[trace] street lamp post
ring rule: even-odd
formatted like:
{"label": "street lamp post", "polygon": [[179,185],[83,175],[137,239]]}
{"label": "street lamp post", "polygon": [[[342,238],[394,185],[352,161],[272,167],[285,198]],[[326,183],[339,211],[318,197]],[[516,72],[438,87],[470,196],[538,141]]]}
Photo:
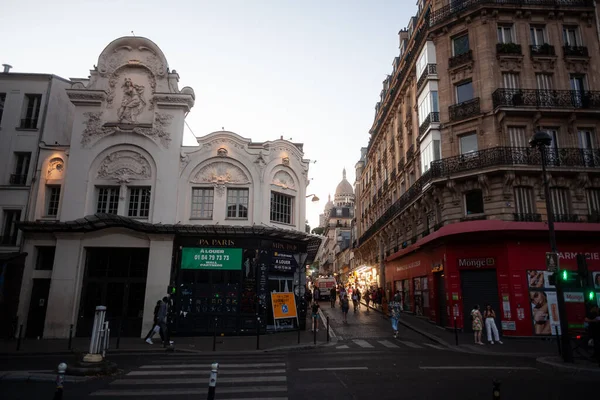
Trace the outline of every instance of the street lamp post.
{"label": "street lamp post", "polygon": [[[550,245],[552,253],[557,253],[556,239],[554,225],[554,217],[550,195],[549,185],[546,173],[547,155],[547,149],[550,145],[552,141],[551,137],[547,132],[538,130],[529,141],[530,146],[539,150],[541,155],[543,182],[546,206],[547,219],[549,234]],[[564,291],[561,279],[557,278],[555,283],[556,287],[557,299],[561,332],[562,357],[565,362],[573,362],[573,356],[568,333],[568,323],[564,298]],[[558,274],[558,271],[554,274]]]}

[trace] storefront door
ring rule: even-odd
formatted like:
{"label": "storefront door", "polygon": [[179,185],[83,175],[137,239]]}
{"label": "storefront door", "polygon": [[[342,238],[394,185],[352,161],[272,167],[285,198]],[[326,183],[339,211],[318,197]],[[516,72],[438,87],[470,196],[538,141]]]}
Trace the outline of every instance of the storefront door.
{"label": "storefront door", "polygon": [[110,322],[111,335],[116,336],[120,326],[121,336],[140,337],[144,307],[149,250],[145,248],[87,248],[87,258],[82,290],[76,337],[87,337],[91,335],[96,306],[102,305],[107,307],[106,314],[106,321]]}
{"label": "storefront door", "polygon": [[496,273],[496,269],[488,269],[486,270],[464,270],[460,271],[463,306],[464,328],[465,332],[472,332],[472,326],[470,317],[470,313],[474,306],[478,303],[482,314],[487,304],[490,304],[496,313],[496,326],[501,330],[500,312],[498,296],[498,289]]}
{"label": "storefront door", "polygon": [[44,326],[47,307],[47,304],[51,279],[34,279],[31,295],[27,323],[26,338],[39,338],[43,337]]}
{"label": "storefront door", "polygon": [[437,321],[439,325],[444,327],[447,326],[447,317],[446,300],[445,282],[444,275],[441,271],[434,274],[435,278],[437,294],[437,312],[438,314]]}

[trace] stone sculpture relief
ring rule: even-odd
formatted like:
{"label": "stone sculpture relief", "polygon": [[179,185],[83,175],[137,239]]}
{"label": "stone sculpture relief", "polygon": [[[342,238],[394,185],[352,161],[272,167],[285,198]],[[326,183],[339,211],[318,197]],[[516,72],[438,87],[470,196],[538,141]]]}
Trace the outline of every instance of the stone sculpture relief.
{"label": "stone sculpture relief", "polygon": [[130,78],[125,78],[124,82],[122,86],[124,94],[118,113],[119,122],[129,124],[137,124],[137,116],[142,113],[147,104],[144,98],[144,91],[145,89],[143,85],[134,84]]}
{"label": "stone sculpture relief", "polygon": [[120,150],[112,153],[105,157],[100,166],[96,178],[106,180],[114,180],[120,184],[126,184],[133,180],[145,180],[150,179],[152,175],[150,163],[143,155],[131,150]]}
{"label": "stone sculpture relief", "polygon": [[284,171],[278,171],[273,178],[272,183],[274,185],[280,187],[284,189],[291,189],[295,190],[296,188],[294,181],[291,175],[288,173]]}
{"label": "stone sculpture relief", "polygon": [[194,175],[190,181],[194,183],[212,184],[215,188],[215,191],[219,197],[223,195],[225,190],[225,185],[230,184],[247,184],[252,183],[242,169],[232,164],[224,162],[217,162],[208,165],[202,168]]}
{"label": "stone sculpture relief", "polygon": [[220,157],[227,157],[228,153],[227,149],[222,147],[217,150],[217,155]]}
{"label": "stone sculpture relief", "polygon": [[62,174],[64,169],[64,162],[61,158],[57,157],[56,158],[52,158],[49,162],[46,177],[46,179],[58,179],[62,178]]}
{"label": "stone sculpture relief", "polygon": [[169,114],[155,113],[154,122],[151,127],[138,126],[134,126],[130,129],[124,129],[118,126],[105,126],[102,121],[103,112],[87,112],[83,114],[87,118],[86,127],[83,132],[81,143],[84,147],[94,140],[94,141],[117,132],[131,132],[148,137],[153,140],[161,143],[165,148],[169,148],[171,139],[170,132],[166,129],[170,124],[173,116]]}

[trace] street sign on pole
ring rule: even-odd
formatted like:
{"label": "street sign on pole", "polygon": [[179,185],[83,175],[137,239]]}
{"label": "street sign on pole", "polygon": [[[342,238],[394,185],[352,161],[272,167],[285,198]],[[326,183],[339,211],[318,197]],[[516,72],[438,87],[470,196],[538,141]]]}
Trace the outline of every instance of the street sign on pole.
{"label": "street sign on pole", "polygon": [[554,252],[546,252],[546,266],[548,271],[554,272],[558,271],[559,267],[559,263],[558,254]]}

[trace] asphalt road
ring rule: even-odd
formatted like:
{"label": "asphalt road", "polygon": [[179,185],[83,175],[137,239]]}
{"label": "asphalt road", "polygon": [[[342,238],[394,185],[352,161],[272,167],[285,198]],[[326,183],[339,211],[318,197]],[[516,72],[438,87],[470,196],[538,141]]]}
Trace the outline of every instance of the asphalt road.
{"label": "asphalt road", "polygon": [[[335,314],[325,310],[331,316],[330,320],[340,341],[329,347],[282,352],[215,355],[208,353],[181,353],[127,354],[112,356],[123,370],[118,376],[93,379],[86,382],[65,385],[64,399],[163,399],[194,400],[206,398],[211,363],[218,361],[220,365],[215,399],[286,399],[301,400],[318,398],[335,399],[492,399],[493,380],[501,381],[501,399],[569,399],[578,396],[597,397],[597,380],[538,370],[534,359],[469,354],[444,348],[411,331],[402,330],[398,340],[392,337],[388,322],[376,315],[349,315],[349,325],[341,324]],[[51,399],[54,387],[52,382],[0,382],[0,399],[5,400]],[[38,360],[33,357],[7,359],[0,358],[0,369],[6,369],[6,361],[23,368],[54,366],[59,357],[44,357]]]}

